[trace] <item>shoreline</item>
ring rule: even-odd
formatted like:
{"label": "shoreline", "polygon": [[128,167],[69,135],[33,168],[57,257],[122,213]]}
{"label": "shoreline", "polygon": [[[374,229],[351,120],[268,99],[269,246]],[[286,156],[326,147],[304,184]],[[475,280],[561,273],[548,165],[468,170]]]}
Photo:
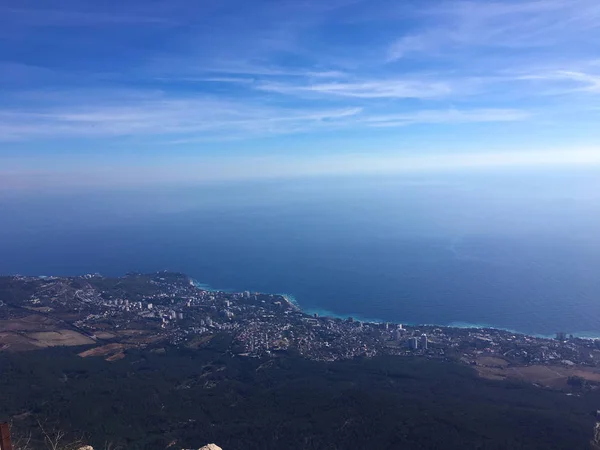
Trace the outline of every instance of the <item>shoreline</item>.
{"label": "shoreline", "polygon": [[[401,322],[400,324],[415,328],[420,327],[434,327],[460,329],[472,329],[474,330],[483,329],[499,331],[521,335],[539,339],[555,339],[555,335],[546,335],[535,333],[518,331],[513,329],[504,328],[488,324],[481,324],[455,321],[448,324],[434,324]],[[313,316],[317,314],[319,318],[323,317],[344,320],[350,317],[360,322],[381,324],[382,323],[399,324],[400,322],[386,320],[374,318],[365,318],[358,314],[347,314],[341,315],[325,309],[319,308],[305,308],[301,306],[294,295],[285,293],[278,293],[274,295],[279,295],[301,312],[309,316]],[[600,332],[578,331],[580,332],[567,333],[567,335],[573,335],[574,338],[588,340],[600,340]],[[190,278],[193,285],[198,288],[210,292],[223,292],[232,293],[236,290],[226,289],[218,289],[214,288],[208,284],[200,282],[196,279]]]}

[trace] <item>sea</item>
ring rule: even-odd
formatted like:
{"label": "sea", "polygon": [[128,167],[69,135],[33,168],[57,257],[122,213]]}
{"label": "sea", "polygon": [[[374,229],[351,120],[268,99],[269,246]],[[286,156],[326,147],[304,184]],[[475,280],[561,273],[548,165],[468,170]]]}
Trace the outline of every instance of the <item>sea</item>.
{"label": "sea", "polygon": [[286,294],[308,313],[366,320],[473,327],[487,326],[547,337],[561,331],[584,337],[600,337],[600,177],[598,173],[523,173],[513,174],[429,174],[425,176],[351,177],[222,182],[191,185],[151,185],[122,188],[102,187],[54,190],[24,189],[0,192],[0,274],[77,275],[88,273],[117,276],[130,272],[177,271],[186,273],[208,289]]}

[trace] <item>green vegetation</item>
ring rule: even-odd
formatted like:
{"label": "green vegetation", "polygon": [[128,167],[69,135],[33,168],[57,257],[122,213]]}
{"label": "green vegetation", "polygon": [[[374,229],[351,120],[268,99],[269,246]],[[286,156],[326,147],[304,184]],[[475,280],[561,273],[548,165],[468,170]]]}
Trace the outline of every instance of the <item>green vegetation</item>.
{"label": "green vegetation", "polygon": [[223,342],[214,338],[207,349],[197,350],[168,347],[165,352],[129,351],[125,360],[109,363],[100,358],[80,358],[75,354],[82,349],[64,348],[0,355],[0,419],[13,418],[16,431],[35,429],[37,420],[51,420],[75,435],[84,432],[92,445],[101,448],[108,440],[130,449],[163,449],[176,439],[176,448],[199,446],[207,442],[217,442],[226,450],[345,449],[369,447],[380,449],[589,449],[595,420],[591,413],[597,409],[600,399],[594,392],[578,397],[519,384],[508,384],[478,379],[469,368],[453,363],[393,357],[328,363],[311,362],[291,355],[265,360],[227,357],[222,352]]}
{"label": "green vegetation", "polygon": [[130,273],[123,277],[117,278],[95,277],[86,280],[86,282],[101,291],[108,291],[114,294],[118,293],[120,298],[136,301],[142,300],[147,296],[155,294],[159,291],[158,287],[152,284],[152,280],[166,282],[179,283],[187,281],[187,277],[183,274],[168,272],[159,272],[155,274],[144,274]]}
{"label": "green vegetation", "polygon": [[30,298],[36,291],[37,286],[33,284],[22,283],[22,282],[12,277],[0,276],[0,299],[6,303],[12,304],[13,303],[20,305],[24,299]]}

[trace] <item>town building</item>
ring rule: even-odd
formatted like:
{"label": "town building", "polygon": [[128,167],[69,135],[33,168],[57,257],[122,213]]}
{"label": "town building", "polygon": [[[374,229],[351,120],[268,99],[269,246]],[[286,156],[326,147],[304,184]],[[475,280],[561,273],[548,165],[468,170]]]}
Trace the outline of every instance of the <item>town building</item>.
{"label": "town building", "polygon": [[418,348],[419,341],[418,340],[416,337],[411,337],[408,342],[409,348],[413,350],[417,350]]}
{"label": "town building", "polygon": [[426,334],[423,334],[420,339],[421,348],[424,350],[427,350],[428,348],[428,338]]}

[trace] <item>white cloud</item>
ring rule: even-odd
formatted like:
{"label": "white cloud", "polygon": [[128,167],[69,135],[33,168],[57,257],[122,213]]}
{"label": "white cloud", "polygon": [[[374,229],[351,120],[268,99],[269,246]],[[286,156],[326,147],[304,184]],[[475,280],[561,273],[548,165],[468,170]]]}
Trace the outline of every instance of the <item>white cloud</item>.
{"label": "white cloud", "polygon": [[505,122],[525,120],[531,116],[529,112],[512,109],[486,109],[460,110],[453,109],[449,110],[439,110],[417,111],[404,114],[395,114],[369,117],[365,120],[370,126],[377,127],[390,127],[405,126],[413,124],[431,124],[444,123],[448,124],[457,123],[496,122]]}
{"label": "white cloud", "polygon": [[494,48],[505,47],[516,49],[536,48],[599,38],[596,32],[600,26],[600,4],[595,0],[545,0],[497,1],[487,2],[454,0],[422,8],[420,17],[423,21],[419,30],[408,35],[400,37],[388,47],[386,57],[388,61],[394,61],[411,54],[424,53],[437,56],[449,56],[446,52],[488,47]]}
{"label": "white cloud", "polygon": [[[477,1],[407,2],[401,6],[410,19],[400,24],[384,17],[390,2],[345,0],[330,2],[288,0],[239,10],[222,7],[218,1],[180,7],[179,1],[148,5],[140,0],[123,6],[113,14],[91,0],[67,0],[68,6],[49,10],[11,8],[19,34],[8,28],[3,33],[16,37],[19,45],[28,45],[20,38],[30,33],[32,40],[44,38],[36,26],[57,25],[69,27],[69,39],[56,38],[57,72],[21,62],[0,62],[0,78],[21,90],[18,98],[5,91],[0,113],[0,140],[31,140],[135,136],[165,137],[168,142],[184,143],[340,129],[379,128],[427,124],[526,121],[529,109],[554,118],[566,109],[553,98],[540,96],[550,89],[564,93],[600,93],[600,79],[593,71],[562,63],[543,71],[530,70],[532,65],[542,66],[534,53],[542,47],[592,36],[600,22],[599,0],[531,0]],[[177,32],[145,49],[136,33],[123,33],[123,46],[132,57],[103,62],[60,58],[61,52],[91,44],[90,54],[110,54],[116,42],[104,43],[102,26],[89,35],[79,25],[137,24],[154,26],[178,23]],[[534,48],[533,58],[524,58],[526,67],[512,65],[512,57],[522,48]],[[348,32],[356,27],[361,39],[330,38],[340,25]],[[364,21],[360,11],[376,8],[379,22]],[[106,92],[88,97],[75,86],[93,86]],[[391,44],[390,24],[408,33]],[[91,74],[89,67],[103,67],[110,74]],[[492,69],[483,62],[496,57],[496,66]],[[388,65],[380,55],[387,50],[387,59],[398,63]],[[49,86],[71,86],[60,92]],[[81,33],[81,45],[71,39]],[[415,61],[397,61],[410,55]],[[195,14],[204,9],[215,14]]]}
{"label": "white cloud", "polygon": [[561,87],[555,87],[551,93],[558,93],[562,94],[566,93],[579,92],[600,94],[600,75],[593,74],[577,71],[561,70],[525,75],[517,77],[522,80],[540,80],[546,82],[560,83]]}
{"label": "white cloud", "polygon": [[323,129],[340,126],[346,120],[361,113],[362,107],[328,108],[285,108],[210,98],[191,98],[181,99],[165,98],[149,99],[141,96],[121,103],[116,99],[92,102],[93,106],[83,106],[85,102],[69,105],[59,105],[47,108],[0,110],[0,140],[28,140],[50,138],[115,137],[122,136],[177,136],[182,139],[198,138],[218,140],[222,138],[264,136],[305,131],[316,128]]}
{"label": "white cloud", "polygon": [[410,35],[402,37],[392,44],[388,50],[387,61],[395,61],[411,53],[423,51],[429,49],[435,39],[425,34],[423,35]]}
{"label": "white cloud", "polygon": [[60,105],[33,110],[29,109],[0,110],[0,140],[9,141],[69,138],[160,137],[166,139],[165,143],[180,144],[211,141],[221,141],[304,132],[369,127],[379,128],[405,126],[416,124],[451,124],[485,122],[503,122],[525,120],[531,116],[527,111],[515,109],[437,109],[410,111],[403,113],[375,113],[364,107],[352,106],[336,108],[279,107],[207,98],[174,99],[139,95],[119,103],[117,99],[90,102],[95,106],[69,105]]}
{"label": "white cloud", "polygon": [[388,79],[386,80],[372,80],[353,82],[338,82],[311,84],[295,84],[279,82],[267,82],[258,84],[256,89],[290,95],[307,94],[316,94],[343,97],[350,97],[368,99],[403,98],[431,98],[447,96],[452,92],[451,85],[442,81],[435,81],[429,82],[416,80]]}
{"label": "white cloud", "polygon": [[307,77],[320,78],[343,78],[347,76],[348,76],[348,74],[344,72],[336,70],[324,70],[322,71],[308,71],[306,74]]}

